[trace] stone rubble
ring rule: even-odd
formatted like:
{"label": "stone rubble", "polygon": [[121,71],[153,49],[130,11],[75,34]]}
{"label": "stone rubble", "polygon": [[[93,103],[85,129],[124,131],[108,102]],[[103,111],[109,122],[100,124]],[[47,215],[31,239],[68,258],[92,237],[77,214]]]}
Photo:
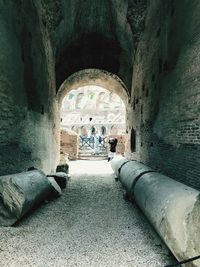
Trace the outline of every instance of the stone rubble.
{"label": "stone rubble", "polygon": [[53,198],[54,198],[58,197],[62,195],[62,192],[60,187],[57,182],[56,182],[54,177],[47,177],[47,178],[49,181],[51,185],[51,188],[50,199]]}
{"label": "stone rubble", "polygon": [[53,177],[57,183],[60,187],[62,189],[66,188],[67,186],[67,184],[70,178],[70,176],[64,172],[57,172],[54,174],[47,175],[47,177]]}
{"label": "stone rubble", "polygon": [[30,171],[24,172],[3,176],[0,176],[0,226],[10,226],[17,222],[20,219],[27,213],[41,204],[51,192],[51,185],[43,172],[38,170],[34,170]]}

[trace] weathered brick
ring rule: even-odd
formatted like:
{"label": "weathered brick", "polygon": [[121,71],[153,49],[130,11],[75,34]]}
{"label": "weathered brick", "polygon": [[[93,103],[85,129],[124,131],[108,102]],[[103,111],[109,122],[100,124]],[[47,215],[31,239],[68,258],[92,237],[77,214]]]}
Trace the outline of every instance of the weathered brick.
{"label": "weathered brick", "polygon": [[[178,180],[195,187],[200,188],[200,110],[199,106],[200,100],[200,81],[199,77],[200,69],[199,61],[200,49],[200,22],[199,18],[200,2],[196,0],[189,3],[187,0],[181,1],[174,1],[174,15],[170,16],[170,1],[153,1],[150,5],[146,23],[146,28],[137,50],[133,74],[132,98],[138,98],[143,107],[142,117],[137,107],[133,112],[133,122],[130,122],[136,130],[137,141],[136,152],[132,153],[132,158],[136,158],[145,163]],[[152,33],[160,27],[161,31],[157,39]],[[148,97],[144,93],[142,89],[144,83],[148,89]],[[154,73],[154,83],[152,83],[152,73]],[[146,125],[153,125],[147,130]],[[165,62],[165,66],[161,67],[161,63]],[[145,47],[150,44],[148,51]],[[139,57],[142,53],[143,57]]]}

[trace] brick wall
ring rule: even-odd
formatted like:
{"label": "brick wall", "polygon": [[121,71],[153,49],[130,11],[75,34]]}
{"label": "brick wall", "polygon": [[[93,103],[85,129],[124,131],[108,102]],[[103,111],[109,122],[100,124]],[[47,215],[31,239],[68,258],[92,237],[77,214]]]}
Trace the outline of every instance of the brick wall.
{"label": "brick wall", "polygon": [[129,122],[129,128],[133,127],[136,131],[136,152],[131,154],[131,158],[136,158],[145,163],[174,178],[194,187],[200,188],[200,97],[200,67],[199,63],[200,57],[200,22],[199,18],[200,2],[183,0],[184,1],[166,1],[161,3],[161,1],[153,1],[148,8],[148,13],[146,21],[146,28],[137,50],[133,76],[132,99],[131,105],[133,110],[131,122]]}
{"label": "brick wall", "polygon": [[74,132],[73,131],[61,130],[61,139],[60,137],[61,143],[60,152],[64,154],[68,154],[68,158],[71,160],[76,160],[78,157],[78,135]]}

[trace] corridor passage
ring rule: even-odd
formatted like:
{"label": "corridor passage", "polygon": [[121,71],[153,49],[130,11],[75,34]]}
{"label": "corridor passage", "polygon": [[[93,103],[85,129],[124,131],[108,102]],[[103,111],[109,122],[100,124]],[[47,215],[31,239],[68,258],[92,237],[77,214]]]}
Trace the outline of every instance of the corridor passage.
{"label": "corridor passage", "polygon": [[14,227],[0,227],[0,266],[11,267],[27,267],[32,266],[37,267],[50,267],[98,266],[119,267],[124,266],[129,267],[163,267],[165,264],[175,262],[167,248],[163,245],[138,208],[133,204],[126,202],[123,198],[123,191],[120,183],[115,181],[113,173],[109,163],[105,161],[75,161],[70,163],[70,170],[71,178],[68,188],[63,191],[63,195],[57,200],[45,203],[41,207],[25,218]]}

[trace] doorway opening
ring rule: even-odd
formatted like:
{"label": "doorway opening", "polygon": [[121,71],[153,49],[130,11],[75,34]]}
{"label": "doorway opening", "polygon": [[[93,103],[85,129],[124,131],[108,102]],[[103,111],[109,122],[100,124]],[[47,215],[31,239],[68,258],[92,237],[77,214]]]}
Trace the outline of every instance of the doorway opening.
{"label": "doorway opening", "polygon": [[116,94],[102,87],[94,85],[88,85],[70,91],[63,99],[61,109],[61,153],[67,154],[69,159],[92,159],[94,158],[103,159],[107,158],[108,148],[108,139],[114,136],[119,140],[118,153],[124,154],[126,127],[126,108],[121,98]]}
{"label": "doorway opening", "polygon": [[[126,130],[127,112],[130,98],[128,90],[122,80],[116,75],[107,71],[98,69],[85,69],[77,72],[68,77],[61,85],[57,93],[57,99],[61,115],[60,119],[61,137],[61,154],[66,153],[70,160],[79,159],[81,149],[88,147],[89,151],[88,153],[90,158],[93,149],[93,156],[99,157],[95,150],[95,142],[96,138],[90,138],[90,136],[98,136],[98,142],[104,152],[104,157],[107,156],[107,145],[106,143],[109,137],[116,137],[118,140],[117,153],[123,154],[126,148],[125,144],[126,140]],[[62,148],[67,147],[70,152]],[[79,144],[76,147],[75,143]],[[67,130],[68,135],[65,134]]]}

